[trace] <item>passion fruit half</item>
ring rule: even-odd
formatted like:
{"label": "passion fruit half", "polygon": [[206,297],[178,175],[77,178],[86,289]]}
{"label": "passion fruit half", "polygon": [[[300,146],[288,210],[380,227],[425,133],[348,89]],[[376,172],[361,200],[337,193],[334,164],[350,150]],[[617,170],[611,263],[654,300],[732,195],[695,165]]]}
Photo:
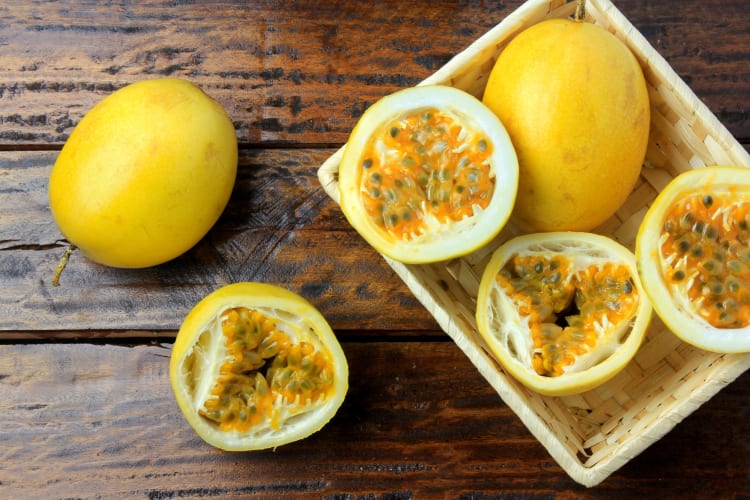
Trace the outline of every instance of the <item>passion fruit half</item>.
{"label": "passion fruit half", "polygon": [[598,234],[575,232],[531,233],[511,239],[496,250],[483,273],[478,294],[476,315],[478,330],[501,365],[515,378],[532,390],[547,395],[561,396],[583,392],[604,383],[623,369],[635,354],[644,336],[651,317],[651,305],[642,290],[633,254],[614,240]]}
{"label": "passion fruit half", "polygon": [[721,353],[750,352],[750,168],[729,166],[711,166],[689,170],[675,177],[658,195],[642,221],[636,241],[636,255],[640,274],[646,292],[650,297],[655,311],[672,332],[686,342],[701,349]]}
{"label": "passion fruit half", "polygon": [[518,162],[509,137],[499,119],[475,97],[461,90],[446,86],[419,86],[402,90],[381,99],[368,108],[354,128],[343,152],[338,179],[342,211],[359,234],[379,252],[398,261],[409,263],[435,262],[466,254],[482,246],[500,232],[513,208],[518,182]]}
{"label": "passion fruit half", "polygon": [[348,388],[348,365],[342,349],[324,317],[305,299],[286,289],[262,283],[237,283],[218,289],[201,300],[187,315],[177,335],[170,361],[170,380],[177,403],[189,424],[208,443],[223,450],[240,451],[272,448],[302,439],[321,429],[334,415],[342,403]]}

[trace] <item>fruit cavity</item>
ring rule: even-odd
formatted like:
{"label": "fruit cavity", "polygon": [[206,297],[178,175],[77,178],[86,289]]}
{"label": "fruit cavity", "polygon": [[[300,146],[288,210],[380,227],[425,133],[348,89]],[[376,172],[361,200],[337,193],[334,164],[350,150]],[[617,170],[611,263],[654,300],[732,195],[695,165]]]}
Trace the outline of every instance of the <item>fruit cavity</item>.
{"label": "fruit cavity", "polygon": [[548,395],[564,395],[582,392],[597,386],[617,374],[636,353],[651,318],[651,306],[641,287],[632,253],[608,237],[591,233],[561,232],[527,234],[511,239],[496,250],[484,271],[479,289],[476,314],[478,329],[499,361],[514,377],[533,390]]}
{"label": "fruit cavity", "polygon": [[403,262],[420,263],[440,261],[469,253],[494,237],[506,223],[512,209],[518,182],[518,167],[514,149],[502,124],[478,99],[459,89],[443,86],[419,86],[402,90],[385,97],[371,106],[360,119],[344,149],[339,170],[339,191],[342,210],[351,224],[365,240],[384,255]]}
{"label": "fruit cavity", "polygon": [[229,450],[250,450],[274,447],[304,438],[323,427],[339,408],[346,394],[348,368],[343,352],[330,328],[318,311],[300,296],[279,287],[257,283],[240,283],[224,287],[208,295],[188,314],[178,334],[170,361],[170,378],[177,401],[188,422],[205,441],[214,446]]}
{"label": "fruit cavity", "polygon": [[699,348],[719,353],[750,352],[750,231],[750,169],[745,167],[711,166],[689,170],[678,175],[657,196],[642,221],[636,240],[636,254],[642,280],[657,313],[664,322],[679,338]]}

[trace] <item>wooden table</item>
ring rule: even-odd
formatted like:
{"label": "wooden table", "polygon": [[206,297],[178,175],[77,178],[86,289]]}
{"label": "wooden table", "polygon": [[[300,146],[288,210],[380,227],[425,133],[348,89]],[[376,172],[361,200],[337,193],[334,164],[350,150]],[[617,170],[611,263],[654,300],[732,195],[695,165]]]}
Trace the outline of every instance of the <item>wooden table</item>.
{"label": "wooden table", "polygon": [[[317,183],[316,168],[343,143],[362,112],[379,97],[421,81],[515,9],[521,1],[299,2],[33,2],[6,0],[0,6],[0,410],[0,498],[179,497],[390,498],[506,498],[643,496],[724,498],[750,495],[750,376],[747,372],[596,488],[585,489],[568,476],[498,396],[379,255],[361,240]],[[51,286],[52,274],[66,244],[50,216],[46,192],[48,175],[58,151],[84,113],[97,101],[127,83],[165,75],[192,80],[221,102],[234,121],[240,146],[240,171],[230,203],[219,222],[193,250],[169,263],[143,271],[103,268],[74,253],[58,287]],[[240,454],[221,452],[206,445],[191,431],[174,402],[167,375],[171,344],[185,314],[199,299],[218,286],[237,281],[261,281],[285,286],[310,300],[330,320],[350,361],[350,389],[342,409],[322,431],[305,440],[270,451]],[[616,0],[617,5],[746,148],[750,143],[750,15],[745,1]]]}

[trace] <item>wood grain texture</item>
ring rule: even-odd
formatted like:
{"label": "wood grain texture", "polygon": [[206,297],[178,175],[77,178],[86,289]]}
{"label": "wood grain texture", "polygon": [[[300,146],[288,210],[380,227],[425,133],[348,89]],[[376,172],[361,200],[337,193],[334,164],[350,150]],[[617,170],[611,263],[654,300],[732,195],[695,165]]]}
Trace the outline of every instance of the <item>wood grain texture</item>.
{"label": "wood grain texture", "polygon": [[[323,498],[327,499],[498,498],[741,498],[750,497],[750,376],[747,372],[595,489],[586,489],[572,481],[504,403],[380,257],[348,225],[339,208],[320,189],[315,173],[320,164],[343,143],[365,109],[383,95],[423,80],[520,5],[522,1],[447,0],[400,2],[243,1],[239,0],[111,2],[84,0],[73,2],[5,0],[0,5],[0,413],[0,498]],[[49,213],[46,191],[49,172],[58,151],[82,116],[104,96],[133,81],[167,76],[191,79],[214,97],[230,112],[241,148],[239,176],[229,204],[218,223],[196,247],[171,263],[139,271],[104,268],[75,253],[57,289],[49,281],[66,244]],[[208,292],[225,283],[255,279],[284,286],[306,297],[326,316],[340,338],[350,364],[350,389],[343,407],[329,425],[309,439],[271,451],[241,454],[220,452],[204,444],[186,424],[172,398],[167,370],[172,338],[188,310]],[[747,149],[750,145],[750,29],[746,1],[614,0],[618,7]]]}
{"label": "wood grain texture", "polygon": [[337,205],[319,187],[315,169],[333,150],[301,150],[275,149],[242,151],[237,183],[225,212],[206,237],[188,253],[167,264],[143,270],[112,269],[94,263],[75,251],[62,275],[59,288],[51,286],[51,278],[67,244],[54,223],[47,201],[47,180],[56,152],[0,151],[0,236],[0,279],[4,293],[0,294],[0,330],[37,331],[67,329],[139,329],[176,330],[187,312],[205,295],[221,285],[241,281],[261,281],[281,285],[303,295],[322,311],[334,328],[345,330],[431,330],[437,325],[381,257],[350,228]]}
{"label": "wood grain texture", "polygon": [[[125,84],[145,78],[182,77],[196,82],[225,106],[234,121],[240,143],[342,144],[363,110],[386,93],[420,82],[519,6],[522,1],[494,2],[462,1],[409,2],[290,2],[177,2],[173,4],[153,0],[134,4],[87,2],[71,6],[65,3],[10,0],[0,6],[0,144],[33,145],[62,144],[85,112],[102,97]],[[746,2],[735,0],[721,2],[685,1],[675,10],[670,2],[619,0],[616,5],[672,65],[736,137],[750,138],[750,123],[746,101],[750,80],[746,49],[750,44]]]}
{"label": "wood grain texture", "polygon": [[[0,428],[0,496],[31,498],[93,498],[106,497],[175,498],[255,496],[265,498],[452,498],[623,497],[637,492],[642,498],[739,497],[750,494],[750,430],[748,426],[750,378],[746,374],[686,420],[679,427],[596,488],[589,491],[570,480],[480,376],[456,346],[449,342],[398,343],[388,342],[343,343],[350,366],[350,388],[345,403],[328,425],[308,439],[272,450],[248,453],[226,453],[205,445],[183,419],[172,396],[168,378],[169,346],[120,347],[111,345],[70,344],[0,345],[0,354],[10,362],[0,370],[0,408],[5,422]],[[692,449],[695,454],[675,455],[672,451]]]}

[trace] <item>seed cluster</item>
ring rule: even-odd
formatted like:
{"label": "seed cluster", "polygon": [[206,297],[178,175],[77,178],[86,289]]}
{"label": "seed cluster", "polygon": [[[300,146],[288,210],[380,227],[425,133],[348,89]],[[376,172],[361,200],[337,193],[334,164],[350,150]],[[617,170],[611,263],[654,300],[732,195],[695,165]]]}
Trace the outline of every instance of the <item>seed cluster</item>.
{"label": "seed cluster", "polygon": [[486,209],[494,190],[494,181],[488,161],[493,147],[488,138],[463,126],[451,114],[432,108],[411,112],[388,124],[371,137],[363,157],[361,185],[362,198],[369,216],[379,225],[396,237],[409,239],[424,232],[424,217],[430,213],[442,222],[457,221],[473,214],[475,204]]}
{"label": "seed cluster", "polygon": [[520,315],[528,318],[533,350],[532,359],[533,368],[540,375],[553,377],[562,375],[567,367],[573,365],[578,357],[597,348],[601,339],[623,322],[629,320],[635,313],[638,302],[638,295],[627,267],[613,263],[593,264],[578,270],[573,269],[569,260],[563,256],[515,255],[503,266],[496,279],[507,295],[513,300]]}
{"label": "seed cluster", "polygon": [[293,343],[287,334],[277,327],[275,321],[259,312],[242,307],[226,310],[221,324],[228,356],[220,368],[219,376],[203,409],[199,409],[199,414],[217,424],[222,431],[235,430],[243,432],[263,421],[270,420],[274,429],[279,426],[276,404],[279,398],[288,404],[318,400],[326,397],[333,386],[332,364],[328,357],[308,342]]}
{"label": "seed cluster", "polygon": [[721,194],[693,194],[674,204],[665,218],[660,241],[660,247],[664,272],[668,281],[686,295],[698,314],[716,328],[740,328],[750,325],[750,201],[737,201],[735,194]]}

